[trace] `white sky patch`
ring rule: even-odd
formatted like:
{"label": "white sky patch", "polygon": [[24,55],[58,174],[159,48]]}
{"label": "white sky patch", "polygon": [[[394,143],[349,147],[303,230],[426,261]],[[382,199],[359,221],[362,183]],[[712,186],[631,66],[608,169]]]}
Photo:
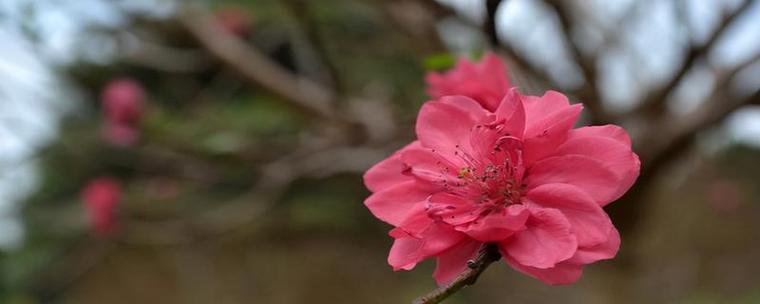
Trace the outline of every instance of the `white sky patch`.
{"label": "white sky patch", "polygon": [[728,119],[727,126],[729,132],[736,141],[744,142],[760,148],[760,107],[751,107],[739,111],[735,113]]}

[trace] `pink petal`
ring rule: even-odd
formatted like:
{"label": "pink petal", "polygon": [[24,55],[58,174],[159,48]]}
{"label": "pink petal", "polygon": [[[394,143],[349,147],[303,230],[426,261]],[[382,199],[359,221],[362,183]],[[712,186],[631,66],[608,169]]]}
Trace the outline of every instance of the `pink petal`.
{"label": "pink petal", "polygon": [[512,87],[509,79],[506,67],[500,57],[494,53],[488,52],[484,56],[479,65],[483,77],[479,80],[484,83],[489,93],[481,102],[485,108],[491,111],[495,111],[498,107],[501,100],[511,87]]}
{"label": "pink petal", "polygon": [[392,229],[389,234],[396,239],[389,254],[388,261],[391,266],[396,270],[403,269],[408,270],[412,268],[419,262],[425,259],[439,254],[458,244],[466,238],[465,235],[452,229],[448,225],[431,222],[428,228],[418,236],[414,236],[399,228]]}
{"label": "pink petal", "polygon": [[560,146],[555,152],[556,155],[583,155],[600,161],[617,176],[619,194],[614,196],[620,196],[631,187],[639,175],[640,167],[640,162],[638,156],[632,151],[629,144],[625,144],[623,140],[609,137],[595,136],[588,136],[582,132],[572,132],[567,141]]}
{"label": "pink petal", "polygon": [[616,255],[619,249],[621,241],[619,233],[614,227],[611,227],[606,241],[600,244],[590,247],[580,247],[576,253],[568,262],[582,265],[592,263],[601,260],[611,259]]}
{"label": "pink petal", "polygon": [[440,287],[451,282],[460,274],[467,269],[467,261],[474,258],[483,244],[475,241],[466,240],[459,244],[440,254],[437,258],[437,264],[433,276]]}
{"label": "pink petal", "polygon": [[545,118],[551,114],[565,109],[570,107],[570,103],[566,96],[558,92],[549,90],[542,97],[534,96],[524,96],[524,105],[526,114],[526,118],[529,123],[539,121]]}
{"label": "pink petal", "polygon": [[571,137],[605,137],[613,139],[627,146],[631,147],[631,140],[629,136],[626,131],[622,128],[616,125],[604,125],[602,126],[587,126],[572,130]]}
{"label": "pink petal", "polygon": [[394,271],[402,270],[410,270],[415,267],[417,263],[423,259],[419,253],[421,247],[424,241],[408,236],[404,237],[399,237],[395,239],[390,251],[388,258],[388,263],[393,267]]}
{"label": "pink petal", "polygon": [[529,167],[536,161],[544,158],[549,155],[553,154],[554,150],[567,139],[568,133],[572,128],[576,121],[582,109],[581,104],[576,104],[556,111],[540,119],[532,121],[528,120],[526,127],[524,138],[524,161],[526,166]]}
{"label": "pink petal", "polygon": [[413,179],[409,176],[402,173],[407,169],[400,157],[403,152],[407,150],[420,147],[419,141],[415,141],[404,147],[389,157],[376,164],[367,171],[363,176],[364,182],[368,189],[373,192],[377,192],[403,182],[411,180]]}
{"label": "pink petal", "polygon": [[573,264],[568,262],[562,262],[550,268],[543,269],[522,265],[511,258],[507,257],[505,259],[510,266],[520,272],[540,280],[551,285],[562,285],[574,283],[582,276],[582,265]]}
{"label": "pink petal", "polygon": [[591,196],[598,205],[603,206],[612,201],[620,197],[626,189],[627,185],[622,184],[616,174],[612,171],[602,162],[598,160],[587,156],[579,155],[565,155],[546,158],[535,163],[526,173],[526,178],[524,182],[527,186],[527,191],[543,184],[556,183],[564,183],[574,185]]}
{"label": "pink petal", "polygon": [[523,103],[524,98],[516,88],[511,88],[501,101],[499,106],[495,112],[497,121],[504,121],[504,128],[505,136],[514,136],[522,140],[526,123],[526,115]]}
{"label": "pink petal", "polygon": [[532,214],[526,224],[526,229],[514,235],[509,239],[498,244],[502,255],[510,257],[522,265],[544,269],[552,267],[558,263],[571,258],[577,249],[577,241],[569,222],[559,210],[551,209],[536,208],[531,210]]}
{"label": "pink petal", "polygon": [[500,242],[517,232],[525,229],[525,225],[530,213],[523,205],[512,205],[500,211],[492,213],[468,225],[454,228],[465,233],[472,238],[481,242]]}
{"label": "pink petal", "polygon": [[428,102],[421,108],[416,125],[416,133],[423,147],[434,149],[446,156],[453,156],[455,151],[465,147],[470,135],[471,129],[474,126],[486,116],[487,112],[476,102],[469,98],[462,96],[450,96],[444,97],[437,101]]}
{"label": "pink petal", "polygon": [[[507,156],[514,160],[519,158],[515,153],[522,150],[523,144],[521,140],[513,136],[506,136],[507,132],[498,127],[501,125],[493,125],[486,124],[475,126],[470,137],[470,145],[473,157],[485,164],[487,159],[494,163],[502,163]],[[465,164],[460,166],[467,166]]]}
{"label": "pink petal", "polygon": [[568,220],[572,226],[572,230],[577,239],[579,247],[586,247],[598,245],[606,242],[609,238],[610,229],[613,227],[610,219],[600,206],[595,203],[592,197],[576,187],[572,185],[560,183],[544,184],[536,187],[528,191],[525,196],[530,202],[537,204],[545,208],[554,208],[560,210]]}
{"label": "pink petal", "polygon": [[423,190],[417,186],[414,180],[398,184],[394,186],[375,193],[366,199],[364,203],[376,217],[392,225],[397,226],[401,224],[404,220],[412,215],[416,212],[423,212],[424,204],[430,193]]}
{"label": "pink petal", "polygon": [[426,81],[428,84],[427,93],[436,99],[445,96],[460,95],[469,97],[480,103],[483,107],[489,111],[495,111],[503,97],[511,86],[504,64],[498,56],[492,53],[487,53],[479,63],[475,64],[464,58],[459,59],[454,68],[447,72],[442,74],[431,72],[426,75]]}
{"label": "pink petal", "polygon": [[479,214],[474,203],[469,199],[459,196],[443,192],[432,194],[428,199],[427,204],[427,212],[430,217],[447,223],[453,225],[458,225],[470,222],[478,218]]}
{"label": "pink petal", "polygon": [[433,149],[421,148],[409,149],[401,153],[401,161],[408,166],[408,174],[429,185],[434,189],[443,187],[449,184],[458,182],[456,175],[460,167],[466,165],[462,163],[460,158],[451,157],[447,158],[437,152],[433,152]]}

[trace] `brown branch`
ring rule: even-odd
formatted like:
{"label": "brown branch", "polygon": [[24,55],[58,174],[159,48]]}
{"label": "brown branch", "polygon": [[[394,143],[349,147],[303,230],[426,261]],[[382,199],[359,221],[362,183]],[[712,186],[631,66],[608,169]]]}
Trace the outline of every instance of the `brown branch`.
{"label": "brown branch", "polygon": [[[661,140],[659,145],[652,145],[651,152],[644,150],[642,156],[651,162],[657,164],[662,159],[668,159],[670,155],[675,155],[674,150],[678,149],[680,143],[686,142],[701,130],[721,121],[736,110],[745,105],[757,103],[758,92],[743,97],[730,93],[731,81],[744,69],[760,61],[760,52],[731,68],[723,71],[716,71],[717,78],[714,92],[700,107],[681,117],[673,117],[669,119],[662,119],[660,123],[650,129],[650,138]],[[674,124],[670,121],[676,121],[681,122]],[[663,130],[670,130],[670,132],[663,132]]]}
{"label": "brown branch", "polygon": [[142,39],[135,34],[136,33],[125,32],[114,35],[119,46],[119,50],[123,50],[121,56],[126,60],[134,64],[150,68],[164,72],[175,73],[194,73],[208,69],[213,63],[205,52],[195,49],[183,49],[152,42]]}
{"label": "brown branch", "polygon": [[713,31],[705,42],[697,46],[692,45],[689,49],[681,66],[664,85],[651,91],[643,100],[641,104],[631,112],[635,115],[642,115],[654,117],[662,116],[664,113],[665,105],[670,94],[692,68],[698,60],[705,56],[708,52],[713,47],[729,26],[735,20],[753,4],[757,0],[745,0],[737,9],[724,16],[718,25]]}
{"label": "brown branch", "polygon": [[333,87],[336,92],[343,92],[345,88],[343,80],[335,63],[330,55],[326,45],[324,39],[319,30],[319,23],[315,18],[311,9],[311,1],[305,0],[287,0],[283,2],[290,10],[294,17],[298,27],[311,47],[314,54],[317,58],[320,64],[324,69]]}
{"label": "brown branch", "polygon": [[500,44],[497,29],[496,16],[498,9],[502,2],[502,0],[487,0],[485,4],[486,8],[486,20],[483,29],[488,39],[492,46],[499,46]]}
{"label": "brown branch", "polygon": [[197,10],[187,8],[179,15],[179,21],[198,42],[219,60],[240,74],[251,83],[269,91],[303,112],[325,118],[332,119],[336,118],[333,109],[335,94],[330,90],[310,80],[291,73],[271,60],[264,54],[233,35],[227,33],[216,26],[208,15]]}
{"label": "brown branch", "polygon": [[[524,72],[530,78],[538,82],[545,87],[558,88],[563,90],[558,85],[546,72],[546,71],[518,52],[510,42],[499,39],[497,39],[498,44],[493,46],[497,51],[508,58],[515,65],[516,70]],[[467,26],[482,29],[483,27],[472,20],[460,15],[453,9],[440,3],[435,0],[416,0],[433,13],[435,17],[439,20],[450,17],[455,17]]]}
{"label": "brown branch", "polygon": [[573,21],[571,17],[570,7],[567,6],[570,1],[550,0],[545,0],[545,3],[551,7],[555,12],[560,22],[560,29],[574,61],[580,69],[585,80],[585,84],[578,93],[583,103],[587,108],[592,117],[592,122],[596,124],[608,122],[609,119],[600,96],[597,81],[596,61],[593,58],[585,56],[580,49],[577,43],[574,42],[572,32],[574,28]]}
{"label": "brown branch", "polygon": [[495,245],[491,244],[485,244],[480,250],[477,256],[473,259],[467,262],[467,269],[456,277],[454,281],[438,288],[427,294],[415,300],[412,304],[432,304],[439,303],[460,290],[465,287],[474,284],[485,269],[493,263],[499,260],[501,256]]}
{"label": "brown branch", "polygon": [[440,36],[436,27],[436,12],[430,11],[424,4],[414,0],[375,0],[371,2],[380,9],[393,26],[397,28],[406,38],[409,46],[424,54],[445,52],[446,48]]}

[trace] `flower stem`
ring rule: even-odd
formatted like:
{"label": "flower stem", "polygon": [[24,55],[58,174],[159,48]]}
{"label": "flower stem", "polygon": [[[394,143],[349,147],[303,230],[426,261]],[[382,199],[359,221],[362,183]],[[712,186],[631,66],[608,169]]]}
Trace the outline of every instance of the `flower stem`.
{"label": "flower stem", "polygon": [[416,299],[412,304],[432,304],[439,303],[460,290],[466,286],[473,285],[484,270],[492,263],[499,260],[501,256],[496,246],[492,244],[484,244],[475,258],[467,262],[467,269],[457,276],[455,280],[450,283],[440,287],[421,297]]}

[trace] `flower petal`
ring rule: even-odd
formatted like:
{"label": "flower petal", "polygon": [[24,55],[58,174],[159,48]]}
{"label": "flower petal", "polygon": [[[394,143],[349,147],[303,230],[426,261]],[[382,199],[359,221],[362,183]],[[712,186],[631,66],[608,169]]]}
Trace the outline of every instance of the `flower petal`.
{"label": "flower petal", "polygon": [[570,107],[570,103],[566,96],[561,93],[550,90],[540,97],[536,96],[525,96],[524,103],[527,121],[532,122],[540,121],[553,113],[563,110]]}
{"label": "flower petal", "polygon": [[465,233],[472,238],[481,242],[497,242],[502,241],[517,232],[525,229],[525,225],[530,213],[523,205],[511,205],[498,212],[491,213],[484,217],[468,225],[454,228]]}
{"label": "flower petal", "polygon": [[434,149],[446,156],[450,156],[460,149],[466,147],[471,132],[471,128],[486,117],[487,111],[481,107],[478,103],[468,97],[460,96],[446,96],[437,101],[432,101],[423,105],[417,118],[416,129],[417,136],[423,147]]}
{"label": "flower petal", "polygon": [[423,259],[419,253],[423,243],[422,240],[408,236],[398,237],[395,239],[390,251],[388,258],[388,263],[393,267],[394,271],[402,270],[410,270],[414,268],[418,262],[419,262]]}
{"label": "flower petal", "polygon": [[368,189],[373,192],[377,192],[395,185],[413,179],[409,176],[402,173],[407,169],[400,157],[403,152],[410,149],[419,148],[420,146],[419,141],[415,141],[399,150],[389,157],[376,164],[367,171],[363,176],[364,182]]}
{"label": "flower petal", "polygon": [[567,139],[568,133],[571,130],[582,110],[582,105],[576,104],[556,111],[538,120],[528,120],[524,136],[524,161],[526,166],[529,167],[536,161],[544,158],[549,155],[553,154],[556,148]]}
{"label": "flower petal", "polygon": [[463,197],[443,192],[439,192],[430,196],[427,201],[427,213],[431,218],[445,222],[451,225],[459,225],[473,221],[479,217],[479,213],[474,203],[468,199]]}
{"label": "flower petal", "polygon": [[524,182],[527,186],[527,191],[543,184],[556,183],[564,183],[574,185],[591,196],[598,205],[603,206],[620,197],[628,185],[622,184],[616,174],[608,168],[600,161],[590,157],[582,155],[564,155],[546,158],[535,163],[526,173],[526,178]]}
{"label": "flower petal", "polygon": [[376,217],[392,225],[397,226],[416,212],[424,212],[424,203],[430,194],[417,186],[416,182],[412,180],[401,183],[373,194],[365,200],[365,204]]}
{"label": "flower petal", "polygon": [[405,164],[408,169],[408,175],[412,176],[434,188],[440,188],[457,182],[456,173],[460,167],[465,166],[461,163],[461,159],[451,157],[447,158],[432,149],[422,148],[409,149],[401,153],[401,161]]}
{"label": "flower petal", "polygon": [[526,229],[514,235],[507,240],[498,244],[502,255],[510,257],[521,265],[544,269],[554,267],[557,263],[571,258],[577,249],[577,240],[571,230],[572,226],[559,210],[544,208],[532,208],[532,213],[526,224]]}
{"label": "flower petal", "polygon": [[591,247],[580,247],[576,253],[568,262],[578,264],[587,264],[602,260],[610,259],[616,256],[619,249],[621,241],[619,233],[614,227],[611,227],[607,240],[604,242]]}
{"label": "flower petal", "polygon": [[447,225],[430,221],[428,228],[423,231],[419,236],[414,236],[400,228],[396,228],[390,231],[389,235],[395,238],[394,244],[391,249],[388,259],[388,263],[396,270],[402,269],[407,270],[411,269],[419,262],[429,257],[438,255],[466,239],[465,235],[452,229]]}
{"label": "flower petal", "polygon": [[460,274],[467,269],[467,261],[474,258],[477,255],[482,243],[470,240],[466,240],[442,253],[437,258],[437,264],[433,276],[440,287],[451,282]]}
{"label": "flower petal", "polygon": [[522,96],[516,88],[511,88],[501,101],[495,113],[497,122],[504,122],[504,136],[513,136],[519,139],[522,139],[524,133],[526,121],[526,116],[523,102],[524,96]]}
{"label": "flower petal", "polygon": [[610,219],[600,206],[595,203],[593,199],[587,194],[573,185],[561,183],[555,183],[540,185],[528,191],[525,196],[527,200],[540,206],[546,208],[554,208],[560,210],[568,220],[572,226],[572,230],[577,239],[579,247],[588,247],[598,245],[606,242],[609,238],[610,229],[613,227]]}
{"label": "flower petal", "polygon": [[537,268],[523,265],[508,257],[505,257],[505,261],[513,268],[520,272],[540,280],[551,285],[562,285],[574,283],[581,277],[582,273],[582,267],[583,266],[567,262],[562,262],[550,268],[544,269]]}
{"label": "flower petal", "polygon": [[428,84],[427,93],[436,99],[444,96],[461,95],[469,97],[480,103],[485,108],[490,111],[495,111],[501,100],[511,86],[505,67],[501,59],[495,54],[490,52],[485,54],[481,61],[476,64],[464,58],[459,59],[454,68],[445,73],[441,74],[433,72],[427,74],[425,79]]}
{"label": "flower petal", "polygon": [[588,126],[579,128],[572,130],[571,137],[604,137],[613,139],[627,146],[631,147],[631,140],[629,136],[626,131],[622,128],[616,125],[604,125],[600,126]]}
{"label": "flower petal", "polygon": [[619,193],[611,196],[619,197],[631,187],[639,175],[640,169],[640,162],[638,157],[631,149],[630,144],[625,144],[624,140],[609,137],[595,136],[587,136],[581,132],[581,136],[576,132],[572,132],[567,141],[557,148],[554,155],[583,155],[600,161],[610,170],[615,173],[618,185],[617,190]]}

